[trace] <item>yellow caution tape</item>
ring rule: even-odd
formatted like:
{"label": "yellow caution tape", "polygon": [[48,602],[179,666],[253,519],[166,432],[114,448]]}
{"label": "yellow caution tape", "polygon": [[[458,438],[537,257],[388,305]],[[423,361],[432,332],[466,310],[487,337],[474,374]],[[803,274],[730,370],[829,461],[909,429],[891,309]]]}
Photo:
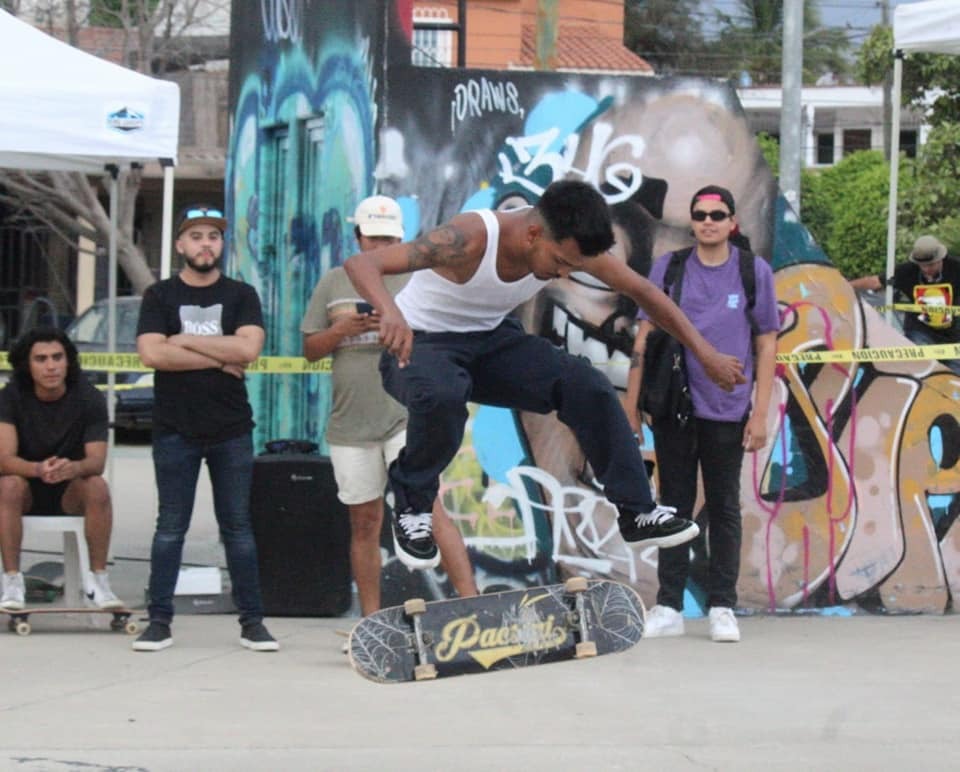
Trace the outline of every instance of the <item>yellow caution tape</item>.
{"label": "yellow caution tape", "polygon": [[883,305],[874,307],[879,312],[883,312],[890,310],[918,313],[924,313],[932,311],[938,313],[960,314],[960,306],[945,305],[896,303],[891,305]]}
{"label": "yellow caution tape", "polygon": [[[892,362],[960,359],[960,344],[937,344],[918,346],[898,346],[861,349],[815,350],[789,353],[781,352],[776,355],[776,362],[784,364],[817,363],[876,362]],[[332,358],[328,357],[312,362],[300,357],[263,356],[257,359],[247,367],[247,374],[329,374],[332,369]],[[136,354],[118,353],[87,353],[80,353],[81,364],[86,371],[111,372],[152,372],[153,370],[142,365]],[[0,352],[0,370],[10,370],[7,352]],[[602,367],[609,367],[611,363],[595,363]],[[136,384],[125,384],[123,388],[133,388]]]}
{"label": "yellow caution tape", "polygon": [[901,346],[846,350],[827,350],[777,354],[776,361],[784,364],[811,363],[881,362],[893,362],[939,360],[960,358],[960,344],[936,344],[919,346]]}
{"label": "yellow caution tape", "polygon": [[[247,373],[292,374],[311,373],[330,374],[332,367],[332,359],[328,356],[313,363],[301,357],[264,356],[257,359],[247,367]],[[84,370],[102,372],[153,372],[152,368],[144,366],[136,353],[81,352],[78,357]],[[3,351],[0,355],[0,370],[11,370],[7,352]]]}

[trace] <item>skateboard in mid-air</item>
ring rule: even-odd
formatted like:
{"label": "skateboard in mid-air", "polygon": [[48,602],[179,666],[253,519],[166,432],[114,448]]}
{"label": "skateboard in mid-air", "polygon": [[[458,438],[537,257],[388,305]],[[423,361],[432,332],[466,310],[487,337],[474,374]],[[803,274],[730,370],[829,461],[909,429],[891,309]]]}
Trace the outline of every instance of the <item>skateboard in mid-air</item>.
{"label": "skateboard in mid-air", "polygon": [[400,606],[383,609],[362,619],[351,631],[349,639],[350,665],[366,678],[381,683],[402,682],[520,667],[621,652],[633,646],[641,639],[644,627],[644,606],[634,589],[616,582],[575,577],[563,583],[434,602],[412,599]]}
{"label": "skateboard in mid-air", "polygon": [[51,606],[27,607],[21,609],[10,609],[0,608],[0,612],[8,617],[7,626],[9,630],[23,636],[29,635],[33,629],[28,618],[34,614],[44,615],[49,614],[108,614],[112,615],[109,626],[112,631],[123,631],[131,635],[137,633],[139,629],[138,623],[130,618],[136,611],[126,608],[73,607]]}

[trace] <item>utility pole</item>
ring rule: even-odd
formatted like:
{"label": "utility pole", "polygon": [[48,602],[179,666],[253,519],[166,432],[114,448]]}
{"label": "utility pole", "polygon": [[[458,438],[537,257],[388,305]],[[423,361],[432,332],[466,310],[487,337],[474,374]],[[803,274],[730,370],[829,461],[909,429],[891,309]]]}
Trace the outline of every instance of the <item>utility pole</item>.
{"label": "utility pole", "polygon": [[[892,97],[893,81],[892,72],[888,71],[884,78],[883,89],[882,125],[883,137],[883,147],[885,159],[889,162],[891,155],[892,109]],[[882,25],[889,26],[889,0],[879,0],[882,14]]]}
{"label": "utility pole", "polygon": [[537,5],[536,41],[534,70],[556,70],[556,45],[558,33],[558,0],[538,0]]}
{"label": "utility pole", "polygon": [[800,175],[802,152],[803,119],[802,102],[803,32],[803,0],[784,0],[783,19],[782,100],[780,127],[780,188],[787,201],[799,216],[800,210]]}

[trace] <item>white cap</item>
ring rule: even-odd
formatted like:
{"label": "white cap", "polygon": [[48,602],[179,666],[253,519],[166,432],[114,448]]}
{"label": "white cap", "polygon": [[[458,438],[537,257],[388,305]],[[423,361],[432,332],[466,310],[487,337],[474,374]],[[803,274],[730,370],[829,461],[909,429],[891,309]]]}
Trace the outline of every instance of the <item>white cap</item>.
{"label": "white cap", "polygon": [[399,204],[391,198],[384,196],[373,196],[365,199],[358,205],[353,216],[349,221],[354,223],[359,229],[362,235],[370,237],[384,236],[402,239],[404,236],[402,214]]}

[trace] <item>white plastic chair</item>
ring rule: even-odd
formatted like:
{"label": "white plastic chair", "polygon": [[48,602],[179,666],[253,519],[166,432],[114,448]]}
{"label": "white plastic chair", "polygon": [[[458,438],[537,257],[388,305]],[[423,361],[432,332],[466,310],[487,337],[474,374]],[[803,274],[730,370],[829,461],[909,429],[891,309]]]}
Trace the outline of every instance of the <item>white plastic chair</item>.
{"label": "white plastic chair", "polygon": [[28,535],[42,533],[61,532],[63,536],[64,570],[64,588],[63,603],[66,608],[84,608],[87,577],[90,571],[88,546],[84,534],[84,517],[72,515],[56,516],[47,516],[25,515],[22,519],[24,540]]}

